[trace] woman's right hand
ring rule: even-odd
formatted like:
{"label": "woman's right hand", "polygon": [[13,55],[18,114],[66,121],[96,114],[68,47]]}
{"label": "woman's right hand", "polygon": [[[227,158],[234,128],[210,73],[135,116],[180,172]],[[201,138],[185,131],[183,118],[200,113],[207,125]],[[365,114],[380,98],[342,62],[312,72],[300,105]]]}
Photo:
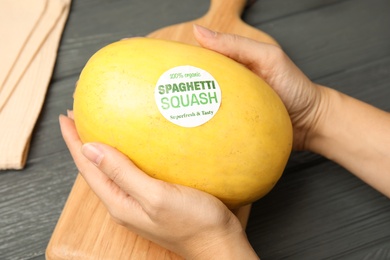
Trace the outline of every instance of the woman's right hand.
{"label": "woman's right hand", "polygon": [[244,65],[266,81],[278,93],[289,113],[293,127],[293,149],[298,150],[308,150],[319,154],[339,164],[382,193],[390,198],[390,113],[386,112],[354,98],[332,89],[315,84],[303,74],[280,48],[276,46],[262,43],[246,38],[235,35],[224,34],[213,32],[203,27],[195,26],[194,33],[197,40],[203,47],[213,50],[231,58]]}
{"label": "woman's right hand", "polygon": [[244,65],[264,80],[275,90],[282,100],[288,110],[294,129],[294,150],[303,150],[307,149],[307,137],[312,129],[316,124],[319,108],[323,94],[322,88],[318,86],[305,76],[302,72],[289,58],[280,47],[262,43],[246,38],[235,35],[214,32],[200,26],[194,26],[194,35],[201,46],[220,53]]}

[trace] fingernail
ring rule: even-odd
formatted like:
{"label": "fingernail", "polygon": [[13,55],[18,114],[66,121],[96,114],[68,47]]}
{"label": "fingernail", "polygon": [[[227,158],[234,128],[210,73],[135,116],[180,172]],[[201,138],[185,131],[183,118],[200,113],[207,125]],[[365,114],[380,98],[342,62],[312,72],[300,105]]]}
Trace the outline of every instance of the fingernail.
{"label": "fingernail", "polygon": [[195,24],[194,25],[195,30],[203,36],[207,38],[212,38],[216,36],[217,34],[216,32],[202,26]]}
{"label": "fingernail", "polygon": [[82,152],[85,157],[97,166],[99,166],[101,162],[103,159],[104,155],[103,153],[96,144],[92,143],[87,143],[82,146]]}
{"label": "fingernail", "polygon": [[74,115],[72,110],[67,110],[67,116],[72,119],[74,119]]}

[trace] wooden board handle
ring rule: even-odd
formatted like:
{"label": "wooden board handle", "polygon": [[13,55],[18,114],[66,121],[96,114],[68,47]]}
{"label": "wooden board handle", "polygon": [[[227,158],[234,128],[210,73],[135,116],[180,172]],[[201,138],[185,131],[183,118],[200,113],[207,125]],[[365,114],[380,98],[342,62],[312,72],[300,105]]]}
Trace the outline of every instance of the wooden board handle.
{"label": "wooden board handle", "polygon": [[211,0],[211,2],[209,10],[207,14],[206,13],[207,16],[216,17],[224,17],[224,19],[227,19],[232,17],[232,16],[237,18],[240,17],[247,3],[247,0]]}

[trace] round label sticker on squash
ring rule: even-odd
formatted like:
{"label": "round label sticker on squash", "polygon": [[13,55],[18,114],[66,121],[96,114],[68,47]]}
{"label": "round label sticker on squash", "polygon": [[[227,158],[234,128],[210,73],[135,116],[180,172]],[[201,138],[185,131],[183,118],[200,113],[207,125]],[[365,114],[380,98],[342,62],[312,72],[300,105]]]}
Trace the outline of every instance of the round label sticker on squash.
{"label": "round label sticker on squash", "polygon": [[156,84],[155,93],[155,100],[159,110],[166,119],[175,124],[184,127],[195,127],[203,124],[210,120],[218,112],[221,102],[221,91],[217,82],[211,74],[204,70],[193,66],[179,66],[168,70],[161,75]]}

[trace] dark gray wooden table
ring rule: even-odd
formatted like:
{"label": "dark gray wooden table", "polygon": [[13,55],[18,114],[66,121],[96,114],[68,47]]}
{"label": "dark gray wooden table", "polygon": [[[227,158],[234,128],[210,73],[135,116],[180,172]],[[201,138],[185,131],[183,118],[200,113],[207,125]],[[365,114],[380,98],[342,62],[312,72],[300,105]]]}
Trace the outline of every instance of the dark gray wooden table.
{"label": "dark gray wooden table", "polygon": [[[109,43],[125,37],[142,36],[163,26],[189,20],[200,16],[208,9],[209,0],[73,0],[71,11],[59,50],[56,66],[43,109],[33,134],[27,165],[23,171],[0,171],[0,259],[43,259],[46,247],[74,181],[77,171],[60,134],[58,123],[58,115],[72,108],[72,93],[80,71],[89,57],[100,48]],[[281,180],[270,194],[254,204],[247,229],[249,240],[262,259],[390,259],[390,200],[366,185],[339,166],[317,155],[303,152],[293,154]],[[275,37],[294,61],[311,79],[363,100],[390,112],[390,0],[259,0],[242,15],[245,21]]]}

